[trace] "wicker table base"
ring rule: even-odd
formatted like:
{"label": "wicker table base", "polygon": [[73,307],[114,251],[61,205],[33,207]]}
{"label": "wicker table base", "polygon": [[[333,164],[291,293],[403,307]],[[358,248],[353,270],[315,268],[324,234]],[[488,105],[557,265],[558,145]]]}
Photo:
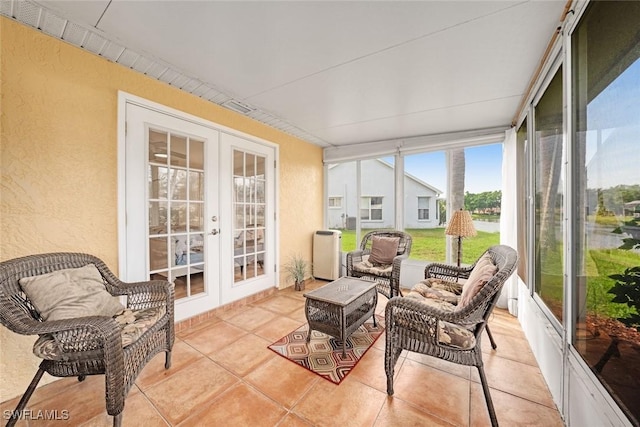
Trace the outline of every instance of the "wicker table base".
{"label": "wicker table base", "polygon": [[375,311],[377,303],[377,296],[376,283],[352,277],[342,277],[320,288],[304,294],[306,299],[305,306],[305,313],[309,326],[309,331],[306,342],[309,342],[312,330],[317,330],[341,340],[343,348],[342,357],[346,357],[345,346],[346,339],[366,321],[369,317],[373,317],[374,328],[376,326]]}

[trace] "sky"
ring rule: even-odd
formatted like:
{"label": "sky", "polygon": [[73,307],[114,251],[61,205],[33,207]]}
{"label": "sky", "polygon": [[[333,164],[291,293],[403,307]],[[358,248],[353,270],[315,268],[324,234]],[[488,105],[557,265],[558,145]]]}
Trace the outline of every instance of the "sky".
{"label": "sky", "polygon": [[[501,190],[502,182],[502,144],[492,144],[467,148],[465,150],[465,192],[476,193]],[[445,195],[447,188],[447,176],[445,155],[443,151],[420,154],[405,157],[405,171],[438,189]]]}
{"label": "sky", "polygon": [[588,171],[588,188],[610,188],[620,184],[631,185],[640,185],[640,174],[637,169],[640,162],[640,152],[637,145],[640,140],[640,83],[640,59],[638,59],[618,76],[590,102],[587,108],[586,153],[586,160]]}

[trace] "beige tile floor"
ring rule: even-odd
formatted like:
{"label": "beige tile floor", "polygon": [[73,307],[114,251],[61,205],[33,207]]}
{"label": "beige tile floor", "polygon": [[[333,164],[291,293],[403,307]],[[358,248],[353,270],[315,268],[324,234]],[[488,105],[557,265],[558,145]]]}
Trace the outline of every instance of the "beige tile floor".
{"label": "beige tile floor", "polygon": [[[355,368],[339,386],[329,382],[273,353],[266,346],[304,323],[304,299],[301,293],[289,288],[252,303],[223,313],[178,333],[173,353],[173,364],[169,370],[164,370],[164,354],[158,355],[147,365],[127,398],[123,418],[124,426],[336,426],[485,426],[490,424],[476,369],[452,364],[414,353],[403,353],[396,367],[395,392],[393,397],[387,397],[384,367],[384,334],[380,337]],[[503,310],[496,309],[489,323],[499,348],[494,352],[483,335],[484,362],[498,418],[502,426],[562,426],[563,423],[517,320]],[[62,425],[85,426],[110,426],[113,420],[105,412],[103,377],[97,376],[80,383],[73,378],[63,379],[39,388],[34,394],[28,406],[32,418],[45,418],[47,413],[67,420],[48,421],[41,419],[21,420],[17,425],[28,426]],[[0,405],[2,415],[18,402],[14,399]],[[386,298],[380,297],[377,312],[383,315]],[[325,284],[318,280],[307,285],[307,290]]]}

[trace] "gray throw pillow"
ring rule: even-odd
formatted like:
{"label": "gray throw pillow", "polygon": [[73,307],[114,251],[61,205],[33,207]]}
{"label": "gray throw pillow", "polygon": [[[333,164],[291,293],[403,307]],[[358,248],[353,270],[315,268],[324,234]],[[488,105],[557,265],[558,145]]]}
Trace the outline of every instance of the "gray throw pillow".
{"label": "gray throw pillow", "polygon": [[20,285],[44,320],[57,320],[90,316],[107,316],[112,317],[126,308],[120,303],[118,297],[111,295],[106,289],[101,274],[93,263],[83,267],[59,270],[54,272],[36,276],[26,277],[19,280]]}

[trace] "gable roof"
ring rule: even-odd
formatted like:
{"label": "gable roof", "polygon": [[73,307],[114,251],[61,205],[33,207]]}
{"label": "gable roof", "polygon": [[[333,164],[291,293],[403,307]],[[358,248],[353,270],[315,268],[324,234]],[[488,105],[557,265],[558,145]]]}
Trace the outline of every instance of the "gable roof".
{"label": "gable roof", "polygon": [[[406,178],[410,179],[414,181],[418,184],[436,193],[437,198],[442,195],[443,191],[410,174],[406,172],[404,174]],[[394,171],[394,166],[388,162],[387,162],[382,159],[374,159],[362,160],[363,162],[370,161],[374,161]],[[344,164],[349,164],[347,163],[338,163],[329,165],[329,170],[333,169]]]}

